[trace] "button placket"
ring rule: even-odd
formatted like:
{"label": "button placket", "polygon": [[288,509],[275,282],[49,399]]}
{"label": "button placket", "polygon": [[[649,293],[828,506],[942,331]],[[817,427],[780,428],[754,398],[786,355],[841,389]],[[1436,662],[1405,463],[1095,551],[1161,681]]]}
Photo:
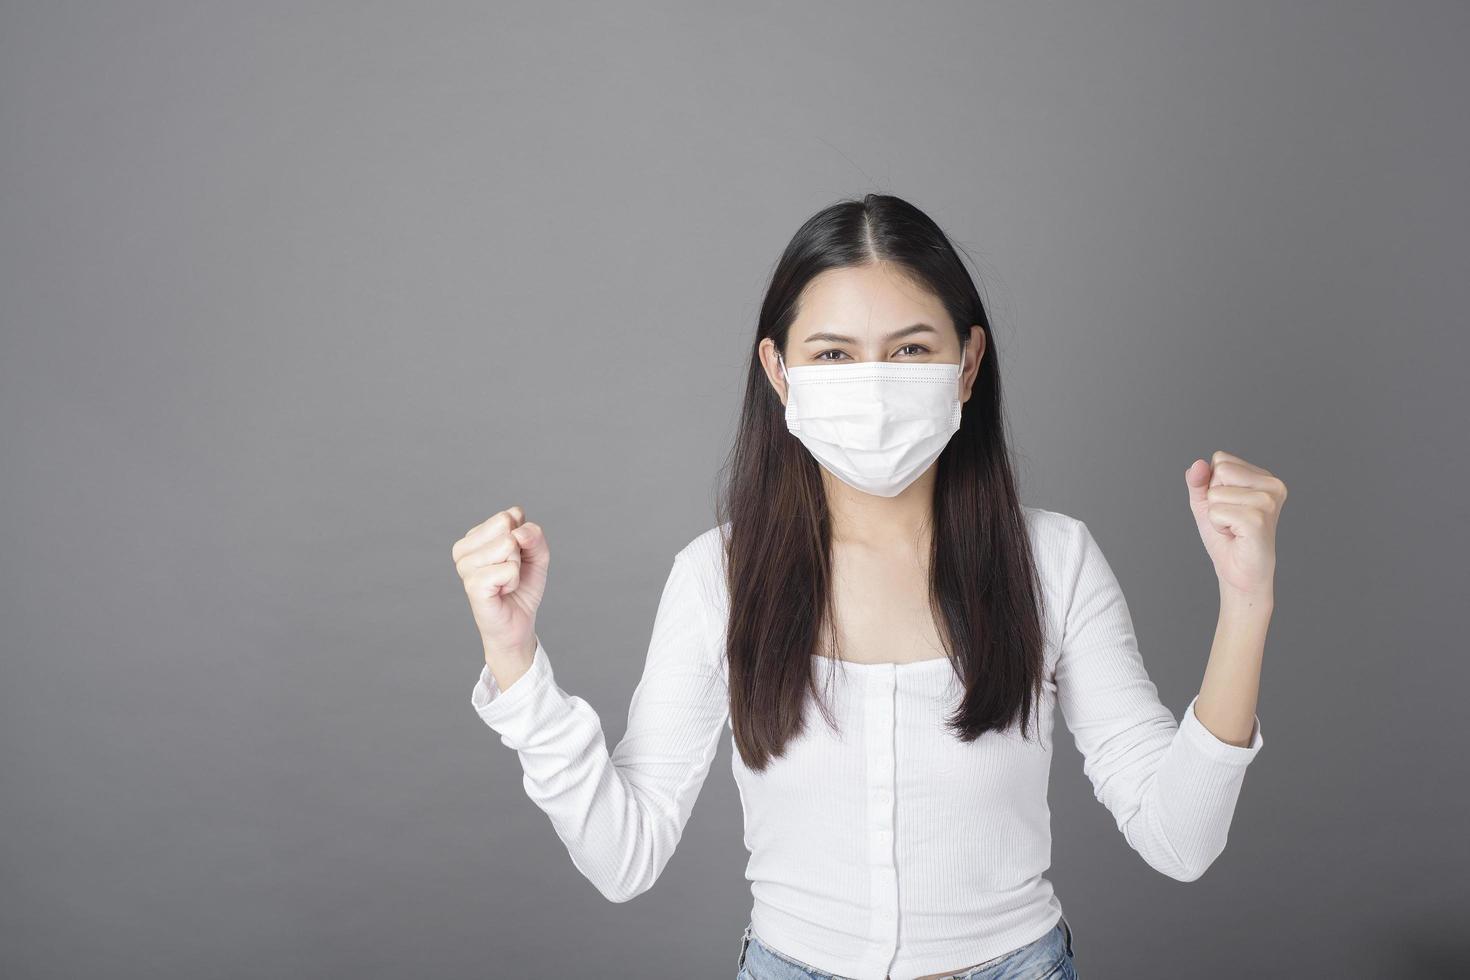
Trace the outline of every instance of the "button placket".
{"label": "button placket", "polygon": [[870,879],[875,951],[884,957],[884,966],[890,965],[897,948],[899,903],[894,838],[894,817],[896,805],[895,754],[896,729],[894,711],[897,671],[895,664],[872,672],[868,689],[866,744],[869,749],[867,776],[869,797],[867,802],[870,861]]}

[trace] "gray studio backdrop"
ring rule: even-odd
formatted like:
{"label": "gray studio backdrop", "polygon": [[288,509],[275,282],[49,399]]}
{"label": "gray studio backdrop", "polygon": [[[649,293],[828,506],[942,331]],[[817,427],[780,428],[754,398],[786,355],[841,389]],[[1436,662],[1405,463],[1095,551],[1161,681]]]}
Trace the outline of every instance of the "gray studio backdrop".
{"label": "gray studio backdrop", "polygon": [[1025,501],[1086,519],[1125,584],[1150,672],[1177,717],[1199,684],[1214,625],[1216,586],[1187,509],[1184,469],[1221,448],[1277,471],[1290,485],[1260,712],[1267,746],[1249,771],[1226,853],[1199,882],[1180,884],[1146,867],[1093,796],[1060,724],[1052,784],[1055,881],[1086,977],[1442,977],[1470,970],[1465,719],[1467,218],[1470,11],[1461,3],[496,4],[4,3],[0,24],[0,973],[8,977],[731,977],[750,902],[727,739],[674,859],[652,892],[611,905],[578,874],[543,814],[524,797],[518,762],[470,708],[480,653],[449,548],[470,525],[515,502],[546,527],[553,550],[550,590],[538,624],[562,685],[598,709],[611,744],[620,738],[673,552],[708,527],[762,289],[781,248],[805,216],[843,196],[886,190],[923,206],[967,249],[992,310]]}

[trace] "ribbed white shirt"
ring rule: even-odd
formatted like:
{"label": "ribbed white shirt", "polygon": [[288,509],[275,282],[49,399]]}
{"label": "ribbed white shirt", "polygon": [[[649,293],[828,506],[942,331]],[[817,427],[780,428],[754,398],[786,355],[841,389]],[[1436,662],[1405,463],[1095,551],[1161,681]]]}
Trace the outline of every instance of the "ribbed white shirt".
{"label": "ribbed white shirt", "polygon": [[[1178,723],[1147,675],[1120,585],[1084,522],[1058,512],[1023,507],[1046,595],[1046,678],[1040,723],[1042,742],[1021,739],[1018,726],[962,744],[941,727],[964,693],[947,659],[863,664],[812,656],[839,725],[835,733],[813,709],[804,732],[762,774],[749,769],[732,748],[732,769],[742,802],[754,931],[769,946],[823,970],[858,980],[907,980],[988,960],[1033,941],[1054,927],[1063,909],[1044,873],[1050,865],[1050,814],[1047,795],[1055,711],[1059,708],[1084,760],[1084,772],[1130,846],[1153,868],[1182,882],[1198,878],[1223,850],[1246,769],[1263,744],[1258,716],[1248,747],[1217,739],[1194,715],[1194,698]],[[631,699],[625,735],[609,754],[598,714],[586,701],[557,685],[546,649],[538,643],[531,668],[502,692],[486,667],[471,695],[479,715],[520,758],[525,792],[546,813],[575,865],[609,901],[624,902],[650,888],[672,856],[729,722],[723,643],[726,594],[720,527],[702,533],[677,553],[661,595],[643,673]]]}

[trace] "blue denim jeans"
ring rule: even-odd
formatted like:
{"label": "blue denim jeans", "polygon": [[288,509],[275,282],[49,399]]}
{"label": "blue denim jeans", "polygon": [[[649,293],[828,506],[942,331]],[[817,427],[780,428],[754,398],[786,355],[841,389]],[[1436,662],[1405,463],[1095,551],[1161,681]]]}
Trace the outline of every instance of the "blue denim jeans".
{"label": "blue denim jeans", "polygon": [[[1077,980],[1073,957],[1071,928],[1063,915],[1047,934],[1021,947],[955,974],[947,975],[943,980]],[[843,977],[826,972],[767,946],[754,933],[749,923],[744,930],[738,964],[739,970],[736,980],[849,980]]]}

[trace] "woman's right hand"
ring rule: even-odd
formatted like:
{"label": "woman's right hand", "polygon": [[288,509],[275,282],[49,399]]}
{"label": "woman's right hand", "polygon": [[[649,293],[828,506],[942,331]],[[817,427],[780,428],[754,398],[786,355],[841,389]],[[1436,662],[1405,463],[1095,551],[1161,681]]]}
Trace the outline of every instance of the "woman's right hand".
{"label": "woman's right hand", "polygon": [[522,507],[513,505],[474,527],[453,545],[452,556],[464,585],[477,628],[483,641],[486,662],[498,673],[503,670],[519,676],[518,670],[530,667],[536,649],[535,613],[544,596],[550,549],[540,525],[525,521]]}

